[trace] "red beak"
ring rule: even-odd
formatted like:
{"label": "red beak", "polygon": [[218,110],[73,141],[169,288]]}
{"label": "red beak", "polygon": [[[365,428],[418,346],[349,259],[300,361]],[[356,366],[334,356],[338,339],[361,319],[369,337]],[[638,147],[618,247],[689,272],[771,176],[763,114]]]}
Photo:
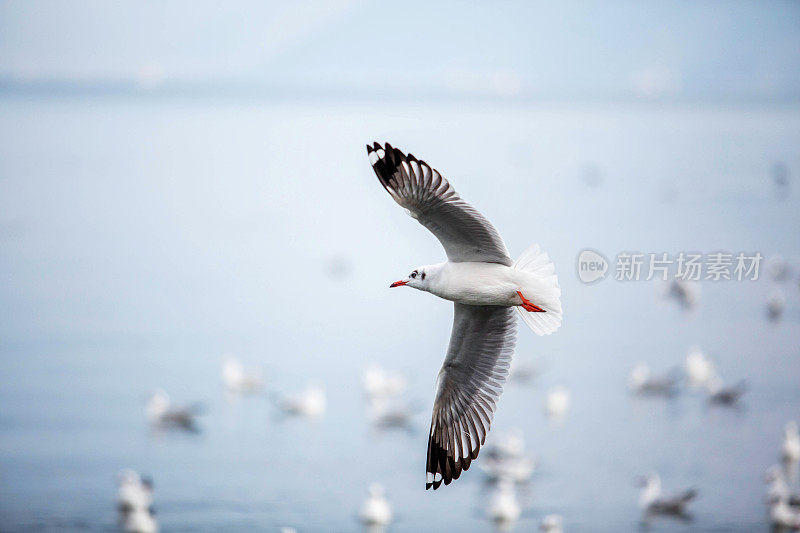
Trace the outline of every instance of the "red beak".
{"label": "red beak", "polygon": [[396,281],[390,285],[390,288],[393,288],[405,285],[409,282],[406,281]]}

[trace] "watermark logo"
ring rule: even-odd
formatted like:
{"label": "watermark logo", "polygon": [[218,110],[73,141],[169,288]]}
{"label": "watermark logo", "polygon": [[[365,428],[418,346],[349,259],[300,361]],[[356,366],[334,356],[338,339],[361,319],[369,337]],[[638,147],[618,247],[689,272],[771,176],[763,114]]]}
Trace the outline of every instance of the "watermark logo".
{"label": "watermark logo", "polygon": [[[733,253],[720,251],[706,254],[695,252],[680,252],[673,255],[662,253],[621,252],[617,254],[613,274],[615,281],[633,281],[658,279],[665,281],[671,278],[683,281],[755,281],[759,279],[759,268],[764,256],[758,252],[743,252]],[[579,252],[577,260],[577,273],[581,282],[588,284],[603,280],[610,268],[609,261],[599,252],[588,248]]]}
{"label": "watermark logo", "polygon": [[577,261],[577,274],[582,283],[590,284],[604,279],[609,269],[609,264],[605,257],[597,251],[590,249],[584,249],[579,253]]}

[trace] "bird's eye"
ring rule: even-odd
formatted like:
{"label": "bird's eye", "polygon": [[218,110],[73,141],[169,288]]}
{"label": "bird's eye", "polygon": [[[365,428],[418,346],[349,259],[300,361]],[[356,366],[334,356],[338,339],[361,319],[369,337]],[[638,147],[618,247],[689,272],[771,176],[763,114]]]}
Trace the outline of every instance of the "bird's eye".
{"label": "bird's eye", "polygon": [[416,270],[411,273],[411,278],[416,278],[417,276],[417,272]]}

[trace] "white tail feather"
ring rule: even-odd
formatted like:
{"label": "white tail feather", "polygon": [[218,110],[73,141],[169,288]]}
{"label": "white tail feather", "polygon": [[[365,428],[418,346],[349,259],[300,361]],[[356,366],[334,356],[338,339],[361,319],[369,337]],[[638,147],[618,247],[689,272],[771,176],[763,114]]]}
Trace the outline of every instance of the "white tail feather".
{"label": "white tail feather", "polygon": [[558,329],[562,321],[561,292],[555,272],[555,267],[546,252],[542,252],[538,244],[534,244],[521,255],[513,265],[514,269],[529,274],[522,285],[522,294],[533,303],[546,311],[544,312],[528,312],[519,306],[515,307],[525,323],[538,335],[549,335]]}

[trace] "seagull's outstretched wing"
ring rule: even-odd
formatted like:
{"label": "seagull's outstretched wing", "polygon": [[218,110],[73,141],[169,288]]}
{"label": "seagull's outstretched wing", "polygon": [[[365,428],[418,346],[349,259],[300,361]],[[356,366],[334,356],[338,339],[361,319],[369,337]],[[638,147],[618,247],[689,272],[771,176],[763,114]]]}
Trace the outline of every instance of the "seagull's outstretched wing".
{"label": "seagull's outstretched wing", "polygon": [[476,459],[490,427],[497,401],[501,393],[515,345],[516,331],[516,319],[512,307],[476,306],[454,303],[454,321],[448,353],[438,377],[428,447],[426,489],[439,487],[442,482],[446,485],[459,477],[462,471],[468,469],[472,460]]}
{"label": "seagull's outstretched wing", "polygon": [[417,159],[411,154],[407,155],[387,143],[383,146],[375,143],[367,146],[371,164],[380,181],[397,203],[403,207],[424,226],[432,232],[442,244],[449,260],[453,262],[491,262],[510,266],[512,262],[504,243],[495,229],[487,219],[471,205],[462,200],[447,180],[425,162]]}

